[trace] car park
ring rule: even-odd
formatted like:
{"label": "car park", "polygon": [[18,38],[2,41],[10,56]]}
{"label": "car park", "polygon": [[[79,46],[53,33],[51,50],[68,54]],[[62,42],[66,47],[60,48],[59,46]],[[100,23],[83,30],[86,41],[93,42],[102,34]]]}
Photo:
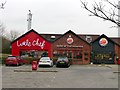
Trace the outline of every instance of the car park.
{"label": "car park", "polygon": [[38,63],[38,66],[51,66],[52,68],[53,64],[53,60],[49,58],[51,57],[41,57]]}
{"label": "car park", "polygon": [[68,58],[66,57],[58,57],[57,61],[56,62],[56,67],[69,67],[70,66],[70,62]]}
{"label": "car park", "polygon": [[24,64],[23,63],[23,59],[19,56],[14,56],[10,55],[6,58],[5,63],[6,66],[11,65],[16,65],[16,66]]}

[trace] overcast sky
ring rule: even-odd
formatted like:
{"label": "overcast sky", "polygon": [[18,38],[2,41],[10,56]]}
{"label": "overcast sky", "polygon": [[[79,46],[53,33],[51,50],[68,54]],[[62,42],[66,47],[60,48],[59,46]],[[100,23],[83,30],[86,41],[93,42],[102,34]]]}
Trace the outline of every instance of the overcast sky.
{"label": "overcast sky", "polygon": [[[91,17],[87,14],[91,14],[84,9],[80,7],[83,5],[81,5],[80,0],[7,0],[7,2],[5,6],[5,9],[2,10],[1,8],[0,13],[0,21],[6,26],[6,30],[16,30],[24,32],[28,31],[27,30],[27,18],[28,10],[31,10],[32,14],[33,14],[32,19],[32,29],[33,29],[40,33],[58,33],[62,34],[69,30],[71,30],[75,32],[77,34],[105,34],[110,37],[117,37],[118,35],[118,29],[116,28],[111,28],[111,27],[116,25],[112,23],[107,21],[103,21],[102,19],[95,17]],[[6,1],[4,0],[0,0],[0,3]],[[87,0],[90,2],[95,1],[93,0]]]}

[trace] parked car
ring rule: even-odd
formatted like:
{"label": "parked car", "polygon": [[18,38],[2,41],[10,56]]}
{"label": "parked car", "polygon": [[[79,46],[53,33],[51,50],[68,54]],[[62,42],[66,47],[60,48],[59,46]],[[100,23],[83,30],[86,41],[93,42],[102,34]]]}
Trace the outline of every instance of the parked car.
{"label": "parked car", "polygon": [[58,57],[57,61],[56,62],[56,67],[69,67],[70,66],[70,62],[68,58],[66,57]]}
{"label": "parked car", "polygon": [[51,57],[41,57],[38,63],[38,66],[51,66],[52,68],[53,64],[53,60],[49,58]]}
{"label": "parked car", "polygon": [[11,65],[18,65],[16,66],[21,65],[23,64],[23,59],[19,56],[13,56],[11,55],[7,57],[5,62],[6,66]]}

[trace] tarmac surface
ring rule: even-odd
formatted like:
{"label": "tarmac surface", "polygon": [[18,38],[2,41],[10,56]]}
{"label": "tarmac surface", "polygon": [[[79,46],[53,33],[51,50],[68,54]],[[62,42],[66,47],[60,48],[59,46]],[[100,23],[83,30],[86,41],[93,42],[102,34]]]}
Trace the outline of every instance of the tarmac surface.
{"label": "tarmac surface", "polygon": [[7,67],[3,65],[2,68],[2,88],[118,88],[118,77],[120,76],[118,68],[118,65],[72,65],[68,68],[56,68],[55,66],[51,67],[39,67],[37,71],[32,71],[31,66],[32,65],[24,65],[16,67],[17,66],[7,66]]}

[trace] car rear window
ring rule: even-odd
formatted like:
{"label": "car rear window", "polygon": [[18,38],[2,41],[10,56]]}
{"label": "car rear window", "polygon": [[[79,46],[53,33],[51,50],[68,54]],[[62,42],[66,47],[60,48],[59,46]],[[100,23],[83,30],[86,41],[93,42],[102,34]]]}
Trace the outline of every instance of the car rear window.
{"label": "car rear window", "polygon": [[16,59],[16,57],[14,56],[8,56],[7,60],[8,59]]}
{"label": "car rear window", "polygon": [[43,57],[39,60],[50,60],[50,58],[48,57]]}
{"label": "car rear window", "polygon": [[62,57],[58,58],[58,60],[67,60],[67,58],[65,57]]}

